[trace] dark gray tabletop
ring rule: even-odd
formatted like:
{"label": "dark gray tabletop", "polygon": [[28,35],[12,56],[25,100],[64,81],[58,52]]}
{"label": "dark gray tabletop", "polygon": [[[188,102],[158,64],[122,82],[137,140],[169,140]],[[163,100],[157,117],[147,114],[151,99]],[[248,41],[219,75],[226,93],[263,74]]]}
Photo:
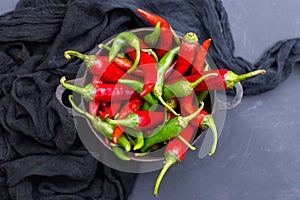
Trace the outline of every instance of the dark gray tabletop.
{"label": "dark gray tabletop", "polygon": [[[300,199],[300,107],[300,69],[298,64],[289,79],[273,90],[260,95],[244,97],[240,105],[234,109],[227,111],[225,123],[218,145],[217,151],[214,156],[198,159],[198,152],[188,152],[183,162],[171,168],[162,182],[157,199],[163,200],[168,199],[209,200],[291,200]],[[224,5],[227,11],[236,47],[235,55],[244,57],[252,62],[257,61],[263,53],[278,41],[296,37],[300,37],[300,17],[299,13],[300,1],[296,0],[283,1],[277,0],[269,1],[249,0],[223,0]],[[154,184],[159,171],[139,175],[129,200],[154,199],[152,193]]]}
{"label": "dark gray tabletop", "polygon": [[[160,187],[159,196],[155,199],[222,200],[251,200],[255,199],[290,200],[300,199],[300,121],[300,69],[298,64],[289,79],[273,90],[260,95],[244,97],[240,105],[234,109],[227,111],[226,119],[215,156],[199,159],[197,152],[188,152],[183,162],[172,167],[166,175]],[[300,18],[299,14],[300,0],[283,1],[279,0],[266,1],[252,0],[224,0],[224,5],[227,10],[236,48],[235,55],[244,57],[252,62],[257,61],[263,53],[279,40],[283,40],[295,37],[300,37]],[[139,175],[129,200],[154,199],[152,192],[155,180],[159,172],[157,171]],[[0,13],[13,9],[16,0],[0,1]]]}

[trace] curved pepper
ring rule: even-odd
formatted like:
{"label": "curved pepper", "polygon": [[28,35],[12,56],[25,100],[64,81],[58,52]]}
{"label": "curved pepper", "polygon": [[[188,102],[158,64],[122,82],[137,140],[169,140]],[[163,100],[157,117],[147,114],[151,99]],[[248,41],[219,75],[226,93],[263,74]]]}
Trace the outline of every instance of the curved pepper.
{"label": "curved pepper", "polygon": [[147,45],[151,47],[152,47],[158,42],[160,35],[160,26],[161,22],[159,21],[155,26],[154,31],[149,34],[145,35],[144,40]]}
{"label": "curved pepper", "polygon": [[131,73],[138,65],[140,58],[140,43],[139,39],[134,33],[128,32],[123,32],[116,36],[115,38],[112,45],[110,50],[109,53],[108,61],[111,62],[112,62],[122,48],[126,46],[130,46],[134,48],[136,52],[136,55],[135,60],[132,66],[127,72],[127,73]]}
{"label": "curved pepper", "polygon": [[[141,51],[140,54],[140,60],[138,64],[139,68],[143,71],[144,75],[144,84],[142,90],[140,94],[142,97],[150,93],[154,87],[155,84],[157,79],[156,64],[156,60],[153,55],[150,54],[146,52]],[[134,59],[136,56],[136,52],[131,49],[132,48],[127,48],[127,55],[132,59]],[[143,47],[148,48],[143,42],[144,41],[140,41],[140,45]]]}
{"label": "curved pepper", "polygon": [[[173,165],[183,160],[188,148],[188,146],[177,137],[174,137],[167,146],[165,150],[165,155],[164,153],[165,159],[164,166],[161,171],[157,178],[153,192],[154,196],[157,196],[160,183],[168,169]],[[188,125],[180,134],[181,137],[185,140],[189,142],[190,142],[195,134],[195,128],[194,128],[190,125]]]}
{"label": "curved pepper", "polygon": [[163,105],[167,108],[174,114],[178,116],[178,114],[169,106],[166,103],[163,99],[162,97],[163,93],[163,89],[165,74],[167,70],[170,66],[171,65],[174,58],[178,52],[179,50],[179,46],[176,47],[172,49],[167,53],[163,56],[157,65],[157,80],[155,85],[153,89],[153,93]]}
{"label": "curved pepper", "polygon": [[163,57],[172,47],[172,30],[169,24],[166,20],[161,17],[154,14],[148,11],[139,8],[135,10],[138,12],[136,13],[138,13],[153,26],[156,26],[159,21],[160,23],[160,38],[157,46],[156,47],[156,52],[159,58]]}

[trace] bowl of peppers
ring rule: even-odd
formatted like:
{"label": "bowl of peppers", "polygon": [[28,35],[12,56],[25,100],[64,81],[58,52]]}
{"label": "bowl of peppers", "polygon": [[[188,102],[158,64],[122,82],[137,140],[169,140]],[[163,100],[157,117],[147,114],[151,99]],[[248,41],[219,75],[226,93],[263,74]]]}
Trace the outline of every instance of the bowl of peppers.
{"label": "bowl of peppers", "polygon": [[[74,117],[84,119],[87,127],[77,122],[77,128],[80,138],[90,153],[103,163],[118,170],[138,173],[152,171],[162,168],[154,187],[154,195],[158,194],[158,188],[165,173],[171,166],[182,161],[188,149],[195,150],[195,146],[202,135],[209,129],[212,140],[210,144],[209,155],[213,155],[216,149],[218,137],[216,121],[214,115],[221,111],[233,108],[239,104],[243,95],[243,91],[240,81],[266,72],[262,69],[245,74],[238,75],[231,71],[217,68],[207,53],[212,41],[210,38],[201,38],[201,44],[196,33],[188,32],[183,34],[174,31],[166,20],[148,11],[141,9],[135,11],[153,26],[125,31],[111,37],[104,41],[87,54],[72,50],[65,51],[63,56],[67,59],[81,59],[83,62],[76,78],[70,81],[62,77],[56,92],[56,97]],[[230,102],[220,101],[220,90],[226,97],[226,91],[235,89],[235,96]]]}

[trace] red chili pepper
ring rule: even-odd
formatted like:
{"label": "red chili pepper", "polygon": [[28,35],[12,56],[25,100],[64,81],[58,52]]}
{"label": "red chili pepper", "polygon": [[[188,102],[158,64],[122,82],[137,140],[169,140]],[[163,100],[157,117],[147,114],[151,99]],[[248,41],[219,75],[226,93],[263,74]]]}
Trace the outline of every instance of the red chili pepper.
{"label": "red chili pepper", "polygon": [[185,73],[189,68],[193,61],[194,60],[198,45],[198,38],[196,34],[192,32],[188,32],[190,33],[185,34],[181,43],[178,56],[178,61],[176,67],[177,72],[182,75],[186,74]]}
{"label": "red chili pepper", "polygon": [[136,11],[146,20],[153,26],[156,26],[157,23],[160,22],[160,38],[158,44],[156,48],[156,52],[159,58],[161,58],[165,53],[171,49],[172,45],[172,32],[171,28],[169,24],[166,20],[161,17],[154,14],[148,11],[138,8]]}
{"label": "red chili pepper", "polygon": [[94,100],[99,101],[105,101],[110,102],[112,99],[121,101],[122,100],[127,100],[131,98],[133,96],[140,96],[136,92],[129,87],[125,85],[121,84],[101,84],[94,86],[92,84],[88,84],[84,87],[80,87],[75,85],[70,84],[65,82],[67,78],[63,77],[62,77],[60,81],[61,85],[65,88],[80,94],[88,101]]}
{"label": "red chili pepper", "polygon": [[[212,130],[213,138],[213,142],[209,155],[213,155],[216,149],[217,145],[217,141],[218,137],[217,136],[217,132],[213,117],[203,109],[202,109],[198,115],[190,121],[191,124],[197,127],[204,129],[209,128]],[[183,115],[190,115],[190,114],[195,112],[198,108],[198,107],[192,105],[192,103],[189,103],[188,106],[183,105],[183,103],[185,102],[180,102],[182,106],[182,108],[181,110]]]}
{"label": "red chili pepper", "polygon": [[101,79],[107,82],[112,83],[116,83],[126,72],[121,69],[112,63],[108,62],[108,58],[107,56],[93,55],[86,55],[76,51],[70,50],[66,51],[65,51],[64,55],[66,59],[70,59],[71,58],[70,54],[84,60],[85,63],[87,68],[88,68],[89,72],[93,74],[101,77]]}
{"label": "red chili pepper", "polygon": [[181,80],[186,80],[190,82],[193,82],[200,78],[201,76],[212,73],[218,73],[218,76],[212,76],[205,79],[205,81],[200,82],[194,89],[194,91],[218,90],[223,90],[232,89],[235,85],[237,83],[248,78],[250,78],[257,75],[266,73],[266,71],[264,70],[258,70],[254,71],[244,74],[238,75],[233,72],[229,70],[223,69],[219,69],[221,70],[211,70],[203,72],[200,74],[195,74],[190,76],[182,77],[175,79],[169,79],[166,84],[168,85],[173,84]]}
{"label": "red chili pepper", "polygon": [[165,114],[163,113],[165,112],[152,112],[144,110],[138,110],[140,111],[133,112],[128,115],[125,119],[116,120],[110,119],[108,119],[108,122],[111,124],[124,126],[129,128],[138,129],[147,129],[152,128],[159,125],[160,123],[164,121]]}
{"label": "red chili pepper", "polygon": [[[140,60],[138,65],[141,70],[142,68],[142,70],[144,74],[144,84],[142,90],[142,91],[140,94],[142,97],[150,93],[154,87],[157,79],[156,65],[156,61],[154,57],[148,53],[146,52],[141,51],[140,54]],[[133,59],[136,57],[136,53],[132,48],[128,48],[127,51],[128,56],[132,59]],[[140,44],[142,48],[148,48],[141,39],[140,41]]]}
{"label": "red chili pepper", "polygon": [[[155,185],[153,194],[156,196],[158,193],[159,186],[165,174],[170,167],[177,163],[182,161],[183,160],[188,148],[186,144],[179,139],[180,138],[174,137],[167,146],[165,150],[165,155],[164,153],[165,159],[164,166],[161,171],[157,178]],[[190,142],[193,137],[195,133],[195,128],[190,125],[188,125],[180,134],[180,136],[188,142]]]}
{"label": "red chili pepper", "polygon": [[[141,108],[143,104],[143,100],[142,98],[138,96],[139,97],[133,98],[126,103],[121,109],[117,118],[120,119],[124,119],[131,113],[136,112]],[[118,138],[122,135],[124,130],[119,126],[115,126],[114,130],[112,134],[112,139],[113,143],[117,144]]]}
{"label": "red chili pepper", "polygon": [[113,118],[120,108],[122,103],[122,101],[112,101],[109,107],[103,111],[99,111],[99,117],[104,120],[106,118]]}
{"label": "red chili pepper", "polygon": [[205,58],[211,42],[211,41],[210,37],[209,39],[205,40],[201,45],[197,52],[195,59],[193,63],[193,65],[192,69],[191,74],[199,73],[203,72],[204,68]]}
{"label": "red chili pepper", "polygon": [[99,101],[91,100],[93,101],[89,101],[88,108],[89,109],[89,113],[94,116],[97,116],[98,114],[101,102]]}
{"label": "red chili pepper", "polygon": [[177,65],[177,60],[175,60],[170,66],[167,70],[165,74],[165,79],[168,79],[171,75],[174,70],[176,65]]}
{"label": "red chili pepper", "polygon": [[[125,57],[117,57],[119,56],[115,57],[113,61],[111,62],[120,68],[126,71],[126,72],[132,68],[133,62],[129,59]],[[137,76],[142,77],[144,76],[144,72],[139,68],[135,68],[135,70],[131,73]],[[110,51],[111,47],[108,46],[103,44],[100,44],[99,47],[102,48],[106,49],[106,50]],[[141,48],[144,48],[144,46],[141,46]],[[131,58],[134,59],[136,58]]]}
{"label": "red chili pepper", "polygon": [[104,82],[101,78],[101,76],[94,75],[92,78],[91,82],[93,86],[101,84],[105,83]]}

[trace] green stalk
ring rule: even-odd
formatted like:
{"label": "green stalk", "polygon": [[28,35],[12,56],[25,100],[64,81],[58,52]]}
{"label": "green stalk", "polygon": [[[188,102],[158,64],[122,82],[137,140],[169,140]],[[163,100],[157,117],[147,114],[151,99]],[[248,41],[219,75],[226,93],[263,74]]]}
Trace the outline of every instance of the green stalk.
{"label": "green stalk", "polygon": [[78,58],[83,60],[87,68],[90,69],[93,65],[96,59],[96,56],[94,55],[86,55],[76,51],[72,50],[69,50],[64,52],[64,56],[67,60],[71,59],[71,55],[72,55]]}
{"label": "green stalk", "polygon": [[73,91],[82,95],[85,100],[89,101],[93,100],[94,94],[95,94],[95,90],[91,83],[89,84],[84,87],[83,88],[78,86],[66,83],[66,79],[64,75],[60,80],[60,84],[65,88],[69,90]]}
{"label": "green stalk", "polygon": [[154,188],[153,194],[155,195],[153,196],[157,196],[159,187],[162,180],[164,176],[170,167],[179,162],[179,159],[174,155],[170,153],[167,153],[165,156],[165,160],[164,165],[157,178],[156,181]]}

